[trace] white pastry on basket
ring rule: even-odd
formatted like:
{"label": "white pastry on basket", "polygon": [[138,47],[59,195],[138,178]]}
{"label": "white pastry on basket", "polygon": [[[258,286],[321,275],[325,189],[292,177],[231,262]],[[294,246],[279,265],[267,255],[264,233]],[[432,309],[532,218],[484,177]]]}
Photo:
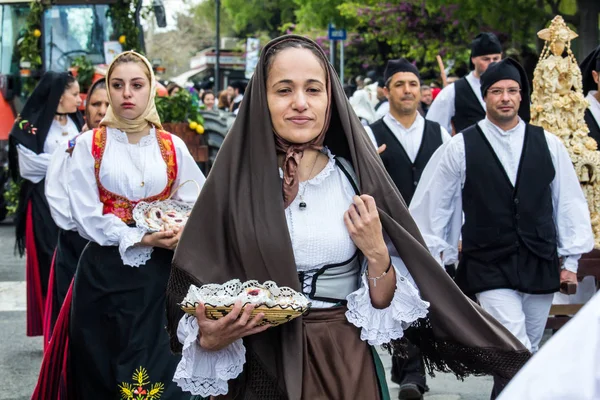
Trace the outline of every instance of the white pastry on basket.
{"label": "white pastry on basket", "polygon": [[248,303],[256,305],[268,305],[270,306],[274,304],[272,293],[267,289],[256,287],[248,287],[240,294],[239,298],[244,303]]}

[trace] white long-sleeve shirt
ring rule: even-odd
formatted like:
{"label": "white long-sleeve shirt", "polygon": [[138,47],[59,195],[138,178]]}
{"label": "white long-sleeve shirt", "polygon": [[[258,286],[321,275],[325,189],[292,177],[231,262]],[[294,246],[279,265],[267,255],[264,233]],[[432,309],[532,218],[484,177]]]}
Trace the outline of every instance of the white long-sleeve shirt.
{"label": "white long-sleeve shirt", "polygon": [[[387,125],[404,149],[412,162],[414,163],[421,145],[422,141],[425,123],[425,119],[418,113],[413,123],[410,127],[406,128],[389,113],[387,113],[383,118],[383,122]],[[441,127],[441,133],[442,143],[445,143],[451,139],[451,137],[442,124]],[[377,142],[372,130],[369,126],[365,126],[365,130],[376,148],[378,148]]]}
{"label": "white long-sleeve shirt", "polygon": [[67,115],[67,123],[63,126],[57,120],[53,120],[44,143],[43,152],[39,154],[21,145],[17,145],[19,167],[20,175],[25,179],[29,180],[34,183],[38,183],[45,178],[50,161],[51,156],[57,148],[64,148],[70,140],[76,137],[79,133],[76,125]]}
{"label": "white long-sleeve shirt", "polygon": [[[456,134],[448,144],[443,147],[437,165],[429,164],[426,169],[434,169],[423,173],[428,179],[421,179],[409,208],[410,212],[418,226],[431,253],[438,261],[447,264],[458,261],[448,256],[458,254],[456,241],[450,243],[445,239],[459,237],[463,219],[456,216],[462,212],[462,191],[466,177],[465,142],[462,134]],[[560,139],[550,133],[545,132],[547,142],[556,174],[551,186],[554,217],[557,232],[558,254],[565,258],[564,268],[577,273],[578,261],[581,255],[592,250],[594,241],[587,204],[568,153]],[[513,185],[515,184],[524,141],[526,124],[522,121],[514,128],[505,132],[486,118],[478,123],[501,163]]]}
{"label": "white long-sleeve shirt", "polygon": [[52,217],[57,226],[62,229],[67,231],[76,230],[76,225],[72,218],[71,207],[68,192],[68,182],[70,174],[70,155],[66,150],[70,147],[66,145],[62,148],[57,148],[52,155],[47,170],[45,184],[45,192]]}
{"label": "white long-sleeve shirt", "polygon": [[[437,122],[449,132],[452,132],[452,127],[451,120],[455,114],[455,99],[456,93],[454,84],[450,84],[441,90],[436,97],[430,107],[427,113],[426,119]],[[474,76],[474,71],[472,71],[465,77],[483,108],[483,110],[486,110],[486,106],[481,93],[481,86],[480,79]]]}
{"label": "white long-sleeve shirt", "polygon": [[[330,153],[330,162],[317,176],[308,181],[300,183],[299,194],[285,211],[286,218],[296,264],[298,271],[308,271],[329,264],[344,262],[355,254],[356,248],[343,221],[343,215],[350,205],[355,192],[342,171],[337,167]],[[393,246],[388,242],[396,277],[396,289],[391,303],[386,309],[378,309],[372,306],[366,276],[361,277],[361,288],[347,296],[348,302],[346,316],[349,322],[361,329],[361,339],[373,345],[383,344],[403,336],[403,332],[411,323],[427,314],[428,304],[421,299],[413,279]],[[181,319],[178,329],[178,338],[183,345],[182,358],[175,372],[174,381],[186,391],[206,397],[228,393],[227,381],[235,378],[242,372],[245,359],[245,349],[241,339],[219,351],[203,350],[197,343],[198,327],[196,317],[186,315]],[[312,306],[316,308],[330,307],[335,304],[313,301]],[[300,210],[300,194],[306,205],[306,210]]]}
{"label": "white long-sleeve shirt", "polygon": [[596,96],[597,91],[590,91],[586,97],[586,98],[590,104],[589,108],[592,115],[596,121],[599,126],[600,126],[600,102],[596,99],[595,94]]}
{"label": "white long-sleeve shirt", "polygon": [[[140,242],[146,231],[136,227],[130,227],[114,214],[103,214],[103,205],[100,200],[98,186],[96,180],[92,151],[93,131],[88,131],[79,137],[71,158],[68,184],[68,193],[73,220],[80,235],[103,246],[118,246],[124,264],[137,267],[144,264],[151,257],[152,247],[134,245]],[[154,128],[136,144],[130,144],[126,133],[112,128],[107,128],[107,138],[99,175],[100,183],[109,191],[133,201],[144,199],[161,193],[167,185],[167,167],[160,150]],[[178,170],[173,190],[185,181],[192,180],[202,187],[205,178],[181,139],[173,135]],[[174,194],[173,199],[193,204],[199,195],[196,185],[184,185]]]}

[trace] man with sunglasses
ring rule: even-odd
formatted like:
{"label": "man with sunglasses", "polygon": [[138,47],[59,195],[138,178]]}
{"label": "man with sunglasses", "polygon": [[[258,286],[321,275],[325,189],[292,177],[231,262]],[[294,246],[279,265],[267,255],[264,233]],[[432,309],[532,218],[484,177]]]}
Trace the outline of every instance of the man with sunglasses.
{"label": "man with sunglasses", "polygon": [[[533,353],[538,350],[554,294],[563,282],[577,282],[576,275],[580,255],[592,250],[594,244],[587,204],[568,153],[559,138],[529,123],[529,86],[525,72],[520,64],[508,57],[500,62],[491,64],[481,78],[481,92],[486,105],[486,118],[459,133],[443,147],[437,165],[428,165],[418,188],[410,207],[411,214],[417,223],[430,250],[442,265],[453,261],[444,258],[444,254],[456,254],[455,243],[448,243],[444,238],[457,236],[457,230],[462,232],[462,255],[457,271],[456,282],[466,294],[475,296],[482,307],[499,321]],[[506,383],[495,378],[494,398]],[[464,222],[451,216],[463,211]]]}

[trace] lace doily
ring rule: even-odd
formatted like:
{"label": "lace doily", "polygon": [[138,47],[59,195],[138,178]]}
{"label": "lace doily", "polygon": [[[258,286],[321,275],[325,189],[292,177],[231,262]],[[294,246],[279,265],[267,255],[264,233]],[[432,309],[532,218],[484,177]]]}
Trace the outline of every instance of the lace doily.
{"label": "lace doily", "polygon": [[233,279],[223,284],[206,284],[199,288],[195,285],[191,285],[186,296],[182,301],[181,305],[186,307],[195,306],[199,303],[215,307],[226,307],[233,306],[235,302],[241,301],[243,305],[248,304],[263,305],[267,307],[281,306],[282,307],[307,308],[311,302],[302,294],[288,287],[279,287],[274,281],[267,281],[262,284],[255,280],[251,280],[244,283],[237,279]]}
{"label": "lace doily", "polygon": [[146,202],[141,202],[136,205],[133,211],[133,218],[139,228],[143,229],[148,232],[156,232],[173,229],[184,226],[192,210],[192,206],[186,203],[174,200],[166,200],[148,203]]}

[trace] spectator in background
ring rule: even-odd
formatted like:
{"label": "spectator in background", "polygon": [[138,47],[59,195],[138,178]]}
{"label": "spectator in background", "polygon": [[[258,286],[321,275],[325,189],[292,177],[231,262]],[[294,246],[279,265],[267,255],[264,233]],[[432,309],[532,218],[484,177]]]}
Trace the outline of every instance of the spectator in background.
{"label": "spectator in background", "polygon": [[171,96],[181,89],[181,86],[174,82],[170,82],[167,86],[166,88],[169,96]]}
{"label": "spectator in background", "polygon": [[374,108],[376,112],[376,120],[381,118],[386,115],[389,111],[389,102],[384,90],[385,86],[385,82],[383,78],[377,78],[377,99],[378,101]]}
{"label": "spectator in background", "polygon": [[419,112],[423,117],[425,117],[433,100],[432,89],[429,85],[425,84],[421,84],[421,98]]}
{"label": "spectator in background", "polygon": [[225,111],[229,111],[231,103],[230,100],[227,90],[222,90],[224,91],[221,91],[218,97],[218,103],[217,108],[220,110]]}
{"label": "spectator in background", "polygon": [[363,89],[364,85],[364,77],[360,75],[359,75],[355,78],[355,82],[356,84],[357,90]]}
{"label": "spectator in background", "polygon": [[205,110],[211,111],[215,111],[215,96],[213,92],[209,90],[206,90],[202,95],[201,100]]}
{"label": "spectator in background", "polygon": [[230,86],[233,90],[233,94],[234,96],[231,103],[230,107],[230,111],[237,115],[237,111],[244,96],[245,91],[247,83],[241,80],[237,80],[232,82],[228,88],[228,92]]}

